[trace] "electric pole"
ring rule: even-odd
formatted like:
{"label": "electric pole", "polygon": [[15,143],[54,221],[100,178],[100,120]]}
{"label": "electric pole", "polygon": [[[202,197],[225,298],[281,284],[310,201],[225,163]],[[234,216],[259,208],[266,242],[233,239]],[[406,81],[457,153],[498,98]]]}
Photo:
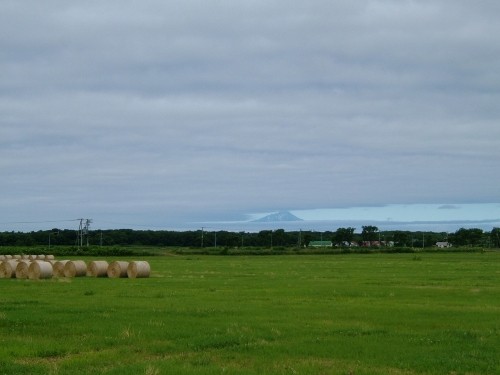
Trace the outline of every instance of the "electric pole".
{"label": "electric pole", "polygon": [[80,220],[79,218],[79,227],[77,237],[77,245],[80,250],[83,246],[84,236],[86,236],[86,245],[88,248],[89,244],[89,235],[88,237],[89,231],[89,227],[92,222],[92,219],[85,219],[81,218]]}
{"label": "electric pole", "polygon": [[89,247],[89,227],[92,222],[92,219],[86,219],[85,225],[85,229],[86,241],[86,246]]}

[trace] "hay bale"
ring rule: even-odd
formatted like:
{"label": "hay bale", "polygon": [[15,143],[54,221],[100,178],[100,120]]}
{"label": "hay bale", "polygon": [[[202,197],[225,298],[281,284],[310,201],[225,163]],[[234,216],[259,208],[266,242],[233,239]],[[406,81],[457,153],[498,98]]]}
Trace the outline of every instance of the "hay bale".
{"label": "hay bale", "polygon": [[123,278],[127,277],[127,270],[129,262],[123,261],[115,261],[108,265],[107,274],[109,278]]}
{"label": "hay bale", "polygon": [[29,255],[23,254],[22,257],[22,259],[29,260]]}
{"label": "hay bale", "polygon": [[37,255],[32,255],[34,254],[30,255],[29,254],[28,259],[33,261],[37,259]]}
{"label": "hay bale", "polygon": [[64,269],[64,276],[67,277],[79,277],[86,276],[87,271],[87,267],[85,262],[82,260],[78,260],[74,261],[70,261],[65,264]]}
{"label": "hay bale", "polygon": [[33,262],[29,265],[28,272],[28,278],[32,280],[39,279],[47,279],[52,277],[53,273],[53,268],[51,263],[39,260]]}
{"label": "hay bale", "polygon": [[9,260],[13,259],[13,256],[11,255],[5,255],[4,258],[5,256],[5,260]]}
{"label": "hay bale", "polygon": [[44,260],[46,261],[55,260],[55,256],[53,255],[45,255],[45,259]]}
{"label": "hay bale", "polygon": [[36,260],[40,260],[44,261],[45,259],[45,255],[40,255],[42,254],[36,256]]}
{"label": "hay bale", "polygon": [[129,263],[127,270],[127,274],[129,278],[146,278],[150,276],[150,271],[151,269],[149,263],[146,261],[134,261]]}
{"label": "hay bale", "polygon": [[18,279],[28,279],[29,267],[32,262],[28,260],[22,260],[20,261],[19,261],[16,267],[15,276]]}
{"label": "hay bale", "polygon": [[107,272],[109,265],[107,261],[92,261],[88,264],[87,271],[88,276],[97,277],[105,277],[107,276]]}
{"label": "hay bale", "polygon": [[22,259],[22,256],[20,255],[13,255],[13,259],[20,260]]}
{"label": "hay bale", "polygon": [[15,271],[17,266],[18,260],[8,259],[3,261],[0,264],[0,278],[14,278],[15,276]]}
{"label": "hay bale", "polygon": [[0,261],[2,261],[6,259],[5,256],[6,255],[0,255]]}
{"label": "hay bale", "polygon": [[69,262],[69,260],[58,260],[60,261],[56,261],[53,265],[53,276],[58,277],[64,277],[64,268],[67,262]]}

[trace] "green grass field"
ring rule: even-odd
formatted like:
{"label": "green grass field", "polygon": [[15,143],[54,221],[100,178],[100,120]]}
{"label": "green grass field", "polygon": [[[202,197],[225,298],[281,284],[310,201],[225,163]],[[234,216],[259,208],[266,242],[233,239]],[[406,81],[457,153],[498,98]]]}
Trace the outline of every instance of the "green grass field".
{"label": "green grass field", "polygon": [[500,252],[481,253],[399,254],[272,256],[167,256],[146,258],[152,266],[152,277],[147,279],[103,279],[83,278],[39,280],[0,279],[0,374],[333,374],[500,374]]}

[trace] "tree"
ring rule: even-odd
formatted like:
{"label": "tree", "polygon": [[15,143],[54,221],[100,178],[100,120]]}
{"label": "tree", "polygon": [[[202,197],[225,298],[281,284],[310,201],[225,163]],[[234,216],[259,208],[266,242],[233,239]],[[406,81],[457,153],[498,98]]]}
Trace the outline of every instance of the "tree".
{"label": "tree", "polygon": [[284,246],[285,244],[285,239],[286,237],[284,229],[278,229],[274,231],[273,238],[274,245],[279,246]]}
{"label": "tree", "polygon": [[393,236],[395,244],[398,246],[402,246],[406,247],[411,242],[411,238],[408,232],[402,231],[395,231]]}
{"label": "tree", "polygon": [[451,241],[454,245],[461,246],[476,246],[480,245],[483,235],[483,230],[478,228],[464,229],[466,228],[461,228],[451,235]]}
{"label": "tree", "polygon": [[352,241],[353,241],[355,228],[349,227],[347,228],[338,228],[334,234],[333,242],[337,244],[338,245],[343,246],[346,242],[351,246]]}
{"label": "tree", "polygon": [[370,225],[368,226],[362,226],[362,231],[361,235],[363,240],[369,242],[371,247],[372,242],[377,240],[377,234],[379,231],[378,227]]}
{"label": "tree", "polygon": [[491,243],[492,243],[494,247],[500,247],[500,228],[496,227],[494,228],[493,228],[490,234]]}
{"label": "tree", "polygon": [[257,246],[269,247],[273,248],[273,231],[271,230],[261,230],[258,234],[258,239]]}
{"label": "tree", "polygon": [[313,236],[311,232],[309,231],[303,233],[303,242],[307,247],[312,240],[313,240]]}

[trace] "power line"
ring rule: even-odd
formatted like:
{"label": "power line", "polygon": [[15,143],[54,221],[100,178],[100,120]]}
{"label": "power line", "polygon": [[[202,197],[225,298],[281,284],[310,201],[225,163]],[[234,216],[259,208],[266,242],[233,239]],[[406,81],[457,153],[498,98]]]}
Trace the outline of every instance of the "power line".
{"label": "power line", "polygon": [[23,221],[5,222],[1,222],[0,225],[17,224],[35,224],[46,223],[50,223],[67,222],[78,221],[81,219],[65,219],[61,220],[55,220],[35,221]]}
{"label": "power line", "polygon": [[157,225],[143,224],[127,223],[123,222],[119,222],[103,220],[99,220],[99,223],[111,224],[116,225],[120,225],[134,227],[156,228],[165,228],[165,226],[163,225]]}

